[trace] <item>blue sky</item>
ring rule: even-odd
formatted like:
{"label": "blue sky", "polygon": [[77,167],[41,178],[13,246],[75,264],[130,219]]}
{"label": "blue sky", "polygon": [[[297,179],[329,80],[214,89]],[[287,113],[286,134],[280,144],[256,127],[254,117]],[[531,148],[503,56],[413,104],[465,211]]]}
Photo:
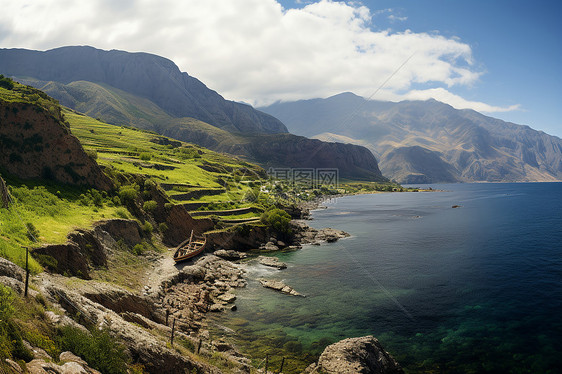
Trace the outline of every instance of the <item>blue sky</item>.
{"label": "blue sky", "polygon": [[[470,86],[455,87],[454,92],[469,100],[480,101],[500,106],[521,105],[519,110],[489,114],[495,117],[520,124],[524,124],[562,138],[562,1],[552,0],[467,0],[463,1],[447,0],[365,0],[360,3],[368,7],[374,15],[372,28],[381,30],[390,29],[397,31],[411,30],[417,33],[433,31],[446,37],[456,37],[471,47],[475,63],[483,72],[482,76]],[[280,3],[288,8],[304,6],[306,2],[284,1]]]}
{"label": "blue sky", "polygon": [[25,48],[43,50],[69,45],[90,45],[98,48],[148,52],[171,59],[184,71],[196,77],[228,99],[247,102],[257,106],[283,101],[325,97],[348,91],[368,97],[409,58],[413,56],[372,99],[393,101],[437,99],[459,108],[470,108],[491,116],[521,124],[562,137],[561,72],[562,1],[530,0],[366,0],[362,1],[308,0],[95,0],[70,2],[57,0],[0,0],[0,9],[11,16],[0,18],[0,48]]}

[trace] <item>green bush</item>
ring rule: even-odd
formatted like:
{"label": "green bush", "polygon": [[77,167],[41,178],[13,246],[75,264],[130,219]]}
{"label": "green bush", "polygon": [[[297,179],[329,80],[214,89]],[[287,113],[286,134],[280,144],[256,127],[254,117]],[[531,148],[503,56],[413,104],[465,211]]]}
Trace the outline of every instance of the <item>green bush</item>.
{"label": "green bush", "polygon": [[22,359],[26,361],[33,359],[33,355],[23,344],[19,329],[12,319],[15,312],[14,303],[15,296],[11,288],[5,286],[0,283],[0,356],[5,357],[12,357]]}
{"label": "green bush", "polygon": [[152,225],[149,221],[145,221],[141,228],[143,231],[144,232],[148,234],[151,234],[153,230],[153,226]]}
{"label": "green bush", "polygon": [[161,233],[165,233],[168,229],[168,225],[164,222],[163,222],[159,224],[158,229]]}
{"label": "green bush", "polygon": [[144,245],[140,243],[138,244],[136,244],[132,249],[132,253],[136,255],[142,255],[145,251],[146,249]]}
{"label": "green bush", "polygon": [[152,156],[150,153],[146,152],[142,152],[141,154],[140,152],[140,159],[144,161],[148,161],[151,160]]}
{"label": "green bush", "polygon": [[12,90],[14,86],[14,84],[13,80],[0,74],[0,87],[2,87],[9,90]]}
{"label": "green bush", "polygon": [[149,201],[144,202],[143,207],[144,210],[150,212],[156,209],[158,204],[157,203],[157,202],[153,200],[149,200]]}
{"label": "green bush", "polygon": [[139,189],[137,185],[128,185],[120,187],[118,195],[121,201],[121,202],[126,203],[134,201],[138,196],[139,192]]}
{"label": "green bush", "polygon": [[39,232],[38,230],[33,223],[29,222],[26,223],[27,233],[27,238],[33,242],[37,242],[39,239]]}
{"label": "green bush", "polygon": [[57,340],[62,349],[70,351],[84,359],[89,365],[105,374],[123,374],[127,373],[127,368],[128,358],[126,354],[125,347],[118,343],[115,338],[110,335],[106,329],[102,329],[92,328],[89,333],[70,326],[61,327]]}
{"label": "green bush", "polygon": [[290,224],[291,218],[289,214],[283,210],[278,208],[273,208],[263,213],[261,217],[261,221],[265,224],[269,225],[274,231],[284,234],[290,234]]}
{"label": "green bush", "polygon": [[129,218],[127,210],[124,208],[121,207],[116,209],[115,214],[119,217],[124,219],[128,219]]}

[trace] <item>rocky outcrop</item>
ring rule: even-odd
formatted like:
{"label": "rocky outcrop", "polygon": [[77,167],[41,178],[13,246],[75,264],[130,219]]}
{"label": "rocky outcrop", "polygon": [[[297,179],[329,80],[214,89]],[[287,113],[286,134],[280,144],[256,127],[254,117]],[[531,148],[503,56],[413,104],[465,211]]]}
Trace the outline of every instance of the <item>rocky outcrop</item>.
{"label": "rocky outcrop", "polygon": [[295,242],[302,244],[319,244],[322,242],[326,242],[330,243],[335,242],[340,239],[345,238],[350,236],[350,234],[344,231],[330,228],[325,228],[318,230],[310,227],[303,221],[291,221],[291,227],[293,231],[295,238]]}
{"label": "rocky outcrop", "polygon": [[4,276],[15,279],[21,282],[23,282],[25,278],[25,271],[21,268],[10,261],[0,256],[0,276]]}
{"label": "rocky outcrop", "polygon": [[101,374],[100,372],[90,367],[84,360],[70,352],[67,351],[60,354],[58,360],[59,364],[54,363],[55,360],[43,351],[44,353],[33,359],[33,360],[25,364],[28,373],[33,374]]}
{"label": "rocky outcrop", "polygon": [[182,205],[174,205],[167,209],[166,214],[166,220],[165,222],[168,228],[163,234],[163,238],[162,239],[165,244],[172,246],[176,246],[187,239],[190,235],[193,229],[194,235],[201,235],[205,232],[212,229],[215,226],[211,219],[203,218],[194,219]]}
{"label": "rocky outcrop", "polygon": [[222,249],[214,252],[213,254],[216,256],[229,261],[235,261],[240,260],[247,257],[247,254],[238,251],[232,250],[226,250]]}
{"label": "rocky outcrop", "polygon": [[188,332],[200,330],[205,314],[209,312],[218,312],[226,309],[228,305],[234,302],[235,297],[232,293],[233,289],[246,286],[246,282],[243,276],[244,272],[236,265],[212,255],[206,255],[198,260],[192,265],[184,267],[178,274],[168,281],[163,283],[162,298],[159,304],[162,310],[167,310],[171,318],[175,319],[182,330]]}
{"label": "rocky outcrop", "polygon": [[125,314],[136,314],[154,322],[163,324],[165,321],[165,314],[154,305],[154,300],[148,297],[140,296],[123,288],[115,287],[105,283],[90,281],[81,287],[79,293],[92,301],[114,311],[122,316]]}
{"label": "rocky outcrop", "polygon": [[97,163],[86,154],[77,138],[71,134],[69,128],[52,114],[41,106],[32,103],[20,102],[7,102],[0,99],[0,164],[7,172],[23,179],[38,178],[50,179],[67,184],[92,186],[102,190],[108,190],[112,187],[112,183],[108,177],[104,175]]}
{"label": "rocky outcrop", "polygon": [[179,354],[174,350],[170,349],[152,334],[140,327],[128,322],[118,314],[92,301],[45,278],[41,286],[43,293],[47,295],[52,302],[57,302],[72,315],[80,315],[84,320],[97,325],[106,327],[116,338],[124,342],[130,355],[134,361],[142,364],[148,373],[168,373],[189,372],[220,373],[217,369],[205,364],[197,362],[190,358]]}
{"label": "rocky outcrop", "polygon": [[207,248],[210,250],[224,249],[241,251],[254,249],[259,247],[263,243],[267,241],[270,236],[268,228],[260,225],[242,225],[228,230],[215,231],[206,233],[207,241]]}
{"label": "rocky outcrop", "polygon": [[137,221],[120,219],[109,220],[97,222],[91,230],[79,229],[69,234],[67,243],[61,244],[49,244],[36,248],[32,252],[34,257],[38,259],[48,270],[61,274],[73,275],[85,279],[90,279],[90,269],[94,267],[107,266],[107,252],[118,248],[121,240],[124,245],[132,247],[146,238]]}
{"label": "rocky outcrop", "polygon": [[402,374],[404,371],[396,360],[387,352],[386,352],[377,339],[372,336],[367,336],[363,337],[346,339],[326,347],[319,359],[317,364],[313,364],[305,371],[306,373],[347,374]]}

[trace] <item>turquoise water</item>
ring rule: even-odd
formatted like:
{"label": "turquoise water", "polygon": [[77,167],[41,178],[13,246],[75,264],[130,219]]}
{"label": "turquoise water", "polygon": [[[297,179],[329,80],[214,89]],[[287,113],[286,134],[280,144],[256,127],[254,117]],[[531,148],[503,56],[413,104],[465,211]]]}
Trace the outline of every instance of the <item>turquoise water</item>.
{"label": "turquoise water", "polygon": [[[561,372],[562,365],[562,183],[539,183],[535,184],[479,184],[431,185],[446,192],[374,194],[340,198],[327,205],[328,209],[315,211],[310,225],[314,227],[335,227],[349,232],[353,237],[321,246],[308,246],[299,251],[276,255],[290,266],[281,272],[258,265],[245,265],[250,279],[248,288],[238,291],[237,311],[221,316],[221,322],[235,331],[234,337],[295,352],[295,360],[311,360],[326,344],[343,338],[373,334],[409,372],[529,372],[534,373]],[[254,279],[260,277],[283,280],[308,298],[289,297],[263,288]]]}

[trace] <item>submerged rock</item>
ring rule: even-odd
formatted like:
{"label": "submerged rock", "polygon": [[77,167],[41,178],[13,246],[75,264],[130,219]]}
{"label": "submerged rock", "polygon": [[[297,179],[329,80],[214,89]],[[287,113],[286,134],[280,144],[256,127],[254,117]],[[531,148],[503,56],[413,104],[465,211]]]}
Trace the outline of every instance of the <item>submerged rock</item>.
{"label": "submerged rock", "polygon": [[342,373],[351,374],[402,374],[404,371],[396,360],[387,352],[383,348],[377,339],[372,336],[366,336],[364,337],[345,339],[326,347],[319,359],[317,364],[313,364],[307,368],[306,373],[320,372],[330,374],[338,374]]}
{"label": "submerged rock", "polygon": [[261,278],[263,279],[259,279],[259,281],[262,285],[264,287],[272,289],[289,295],[305,297],[306,296],[298,292],[291,287],[287,285],[280,281],[270,280],[265,279]]}

